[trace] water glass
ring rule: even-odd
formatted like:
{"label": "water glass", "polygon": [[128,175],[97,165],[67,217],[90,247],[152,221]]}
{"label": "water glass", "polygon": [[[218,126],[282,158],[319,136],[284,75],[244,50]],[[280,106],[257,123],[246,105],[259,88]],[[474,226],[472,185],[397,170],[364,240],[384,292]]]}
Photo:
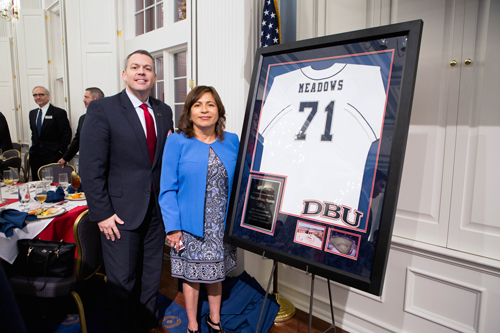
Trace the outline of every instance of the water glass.
{"label": "water glass", "polygon": [[60,173],[58,177],[59,184],[65,192],[69,185],[68,175],[67,173]]}
{"label": "water glass", "polygon": [[22,184],[18,186],[18,198],[20,203],[21,201],[21,210],[23,211],[27,211],[27,204],[30,200],[30,186],[27,184]]}
{"label": "water glass", "polygon": [[42,170],[42,180],[49,183],[47,184],[50,186],[53,182],[53,170],[50,168],[46,168]]}

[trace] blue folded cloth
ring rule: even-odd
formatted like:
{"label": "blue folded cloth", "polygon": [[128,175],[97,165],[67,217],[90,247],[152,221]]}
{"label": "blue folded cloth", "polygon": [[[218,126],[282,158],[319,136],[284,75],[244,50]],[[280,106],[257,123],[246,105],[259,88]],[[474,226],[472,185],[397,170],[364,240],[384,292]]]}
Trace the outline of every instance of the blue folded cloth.
{"label": "blue folded cloth", "polygon": [[62,189],[59,185],[55,191],[48,191],[47,193],[47,197],[45,201],[46,202],[50,203],[57,202],[64,200],[65,194],[63,189]]}
{"label": "blue folded cloth", "polygon": [[[70,185],[69,186],[67,189],[68,194],[72,194],[75,193],[75,192],[74,188]],[[80,186],[76,192],[78,193],[84,192],[83,191],[83,186],[81,183]]]}
{"label": "blue folded cloth", "polygon": [[[223,300],[221,308],[221,321],[224,329],[231,332],[249,333],[253,333],[257,330],[257,325],[264,299],[265,291],[256,280],[245,271],[236,277],[228,277],[223,284],[222,289],[222,298]],[[265,305],[263,314],[259,328],[259,333],[269,332],[280,309],[280,307],[274,295],[269,294]],[[202,301],[200,314],[204,323],[206,316],[209,312],[208,298],[204,295],[200,297]],[[205,333],[209,330],[202,324],[200,332]]]}
{"label": "blue folded cloth", "polygon": [[13,234],[13,228],[22,228],[26,226],[25,220],[35,220],[37,217],[34,215],[30,215],[26,212],[22,212],[12,209],[6,209],[0,212],[0,232],[4,232],[6,237],[11,237]]}

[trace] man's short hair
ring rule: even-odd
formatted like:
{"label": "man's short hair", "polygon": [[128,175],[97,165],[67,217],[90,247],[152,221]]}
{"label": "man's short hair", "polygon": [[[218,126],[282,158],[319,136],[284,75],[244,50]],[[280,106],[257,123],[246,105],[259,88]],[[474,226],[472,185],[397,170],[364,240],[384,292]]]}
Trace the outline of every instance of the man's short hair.
{"label": "man's short hair", "polygon": [[50,93],[48,89],[42,86],[35,86],[32,91],[33,94],[33,91],[37,88],[42,88],[44,89],[44,93],[47,95],[50,95]]}
{"label": "man's short hair", "polygon": [[137,50],[128,55],[125,61],[125,65],[124,69],[126,70],[127,69],[128,61],[131,56],[135,54],[141,54],[146,55],[151,58],[153,65],[153,73],[156,74],[155,65],[155,61],[153,57],[148,51],[140,49],[141,50]]}
{"label": "man's short hair", "polygon": [[89,91],[91,96],[93,99],[97,97],[98,99],[102,98],[106,97],[105,96],[101,89],[100,89],[96,87],[90,87],[86,89],[85,90],[85,91]]}

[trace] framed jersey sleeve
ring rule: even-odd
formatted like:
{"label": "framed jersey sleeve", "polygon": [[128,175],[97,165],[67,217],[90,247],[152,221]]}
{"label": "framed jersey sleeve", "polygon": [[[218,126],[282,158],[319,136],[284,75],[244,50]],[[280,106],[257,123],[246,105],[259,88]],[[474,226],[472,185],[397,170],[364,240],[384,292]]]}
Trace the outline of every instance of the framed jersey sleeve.
{"label": "framed jersey sleeve", "polygon": [[407,137],[423,21],[412,21],[403,23],[307,40],[258,50],[249,94],[228,218],[226,241],[245,249],[374,294],[381,294],[387,260]]}

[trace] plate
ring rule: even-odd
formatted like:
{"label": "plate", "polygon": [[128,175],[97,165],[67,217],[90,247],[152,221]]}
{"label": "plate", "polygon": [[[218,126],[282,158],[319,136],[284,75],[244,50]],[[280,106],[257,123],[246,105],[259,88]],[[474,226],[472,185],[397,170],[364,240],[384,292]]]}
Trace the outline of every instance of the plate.
{"label": "plate", "polygon": [[86,196],[82,193],[85,196],[82,198],[70,198],[69,196],[65,196],[65,199],[71,201],[81,201],[86,200]]}
{"label": "plate", "polygon": [[54,214],[50,214],[46,216],[40,216],[36,215],[37,219],[41,219],[54,218],[59,216],[62,215],[67,212],[66,209],[62,208],[60,208],[60,211],[58,213]]}

